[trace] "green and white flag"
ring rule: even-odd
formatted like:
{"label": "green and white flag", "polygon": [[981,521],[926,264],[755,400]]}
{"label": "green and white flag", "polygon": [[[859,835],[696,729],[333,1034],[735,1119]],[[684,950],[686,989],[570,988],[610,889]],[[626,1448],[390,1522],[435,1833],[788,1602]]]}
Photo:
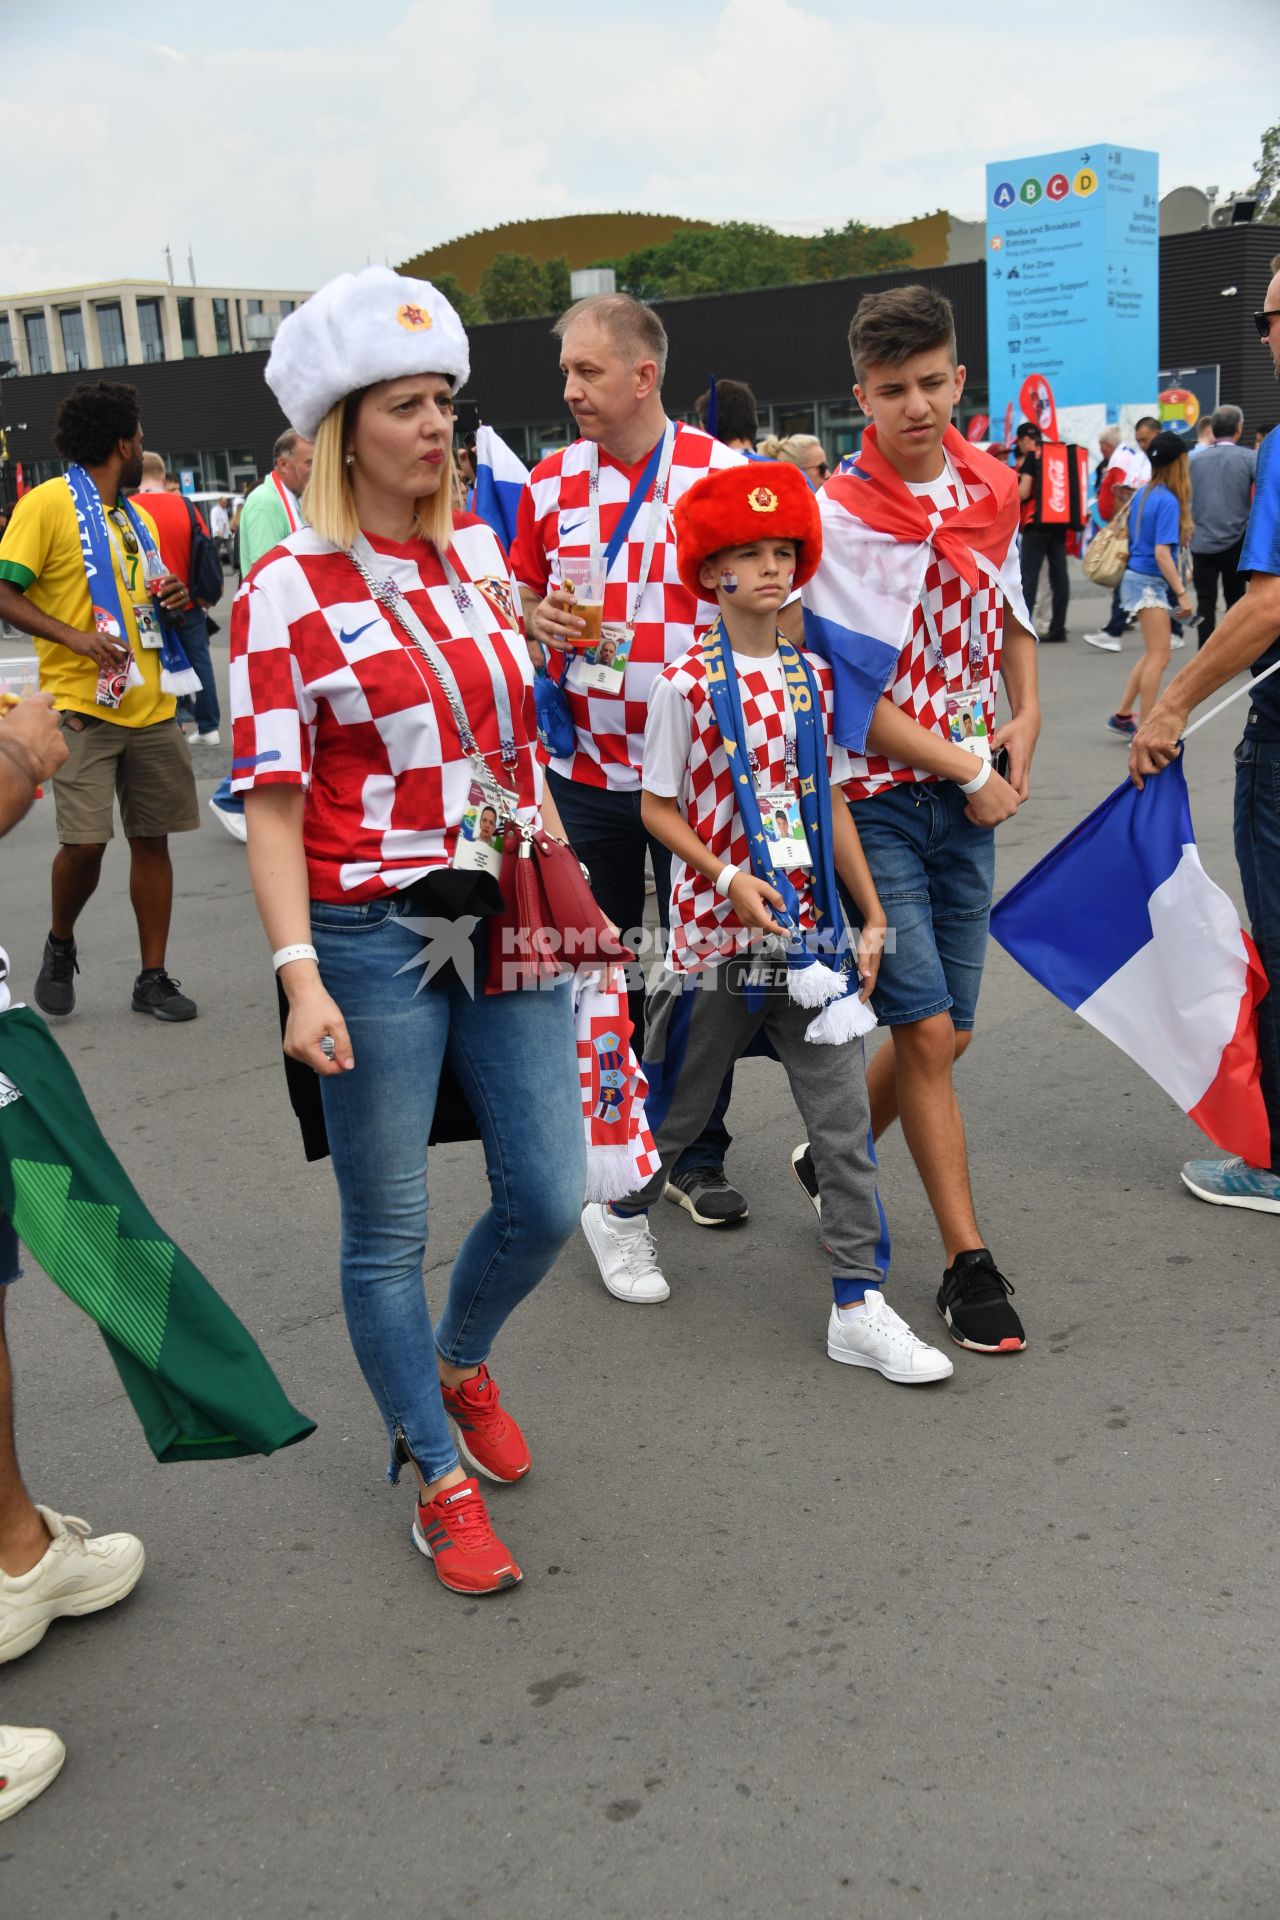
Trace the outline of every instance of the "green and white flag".
{"label": "green and white flag", "polygon": [[22,1005],[0,1013],[0,1211],[9,1216],[21,1241],[64,1293],[97,1322],[154,1454],[162,1462],[268,1454],[309,1436],[316,1424],[291,1405],[250,1333],[148,1211],[100,1131],[72,1069],[39,1015]]}

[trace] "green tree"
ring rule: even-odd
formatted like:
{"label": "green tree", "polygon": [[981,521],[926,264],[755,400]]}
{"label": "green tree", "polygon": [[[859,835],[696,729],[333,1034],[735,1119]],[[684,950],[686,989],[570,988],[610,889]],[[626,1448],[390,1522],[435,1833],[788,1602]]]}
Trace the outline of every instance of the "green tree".
{"label": "green tree", "polygon": [[546,311],[557,314],[564,312],[572,302],[570,265],[566,256],[553,256],[545,264],[545,272],[549,305]]}
{"label": "green tree", "polygon": [[1258,220],[1272,224],[1280,224],[1280,120],[1264,131],[1261,137],[1261,148],[1256,167],[1256,178],[1253,190],[1259,202]]}
{"label": "green tree", "polygon": [[730,221],[707,231],[681,229],[667,242],[598,264],[614,266],[620,287],[646,300],[764,287],[880,270],[903,264],[910,259],[910,246],[898,236],[853,221],[816,237],[786,235],[764,225]]}
{"label": "green tree", "polygon": [[876,228],[870,228],[855,220],[851,220],[838,230],[829,228],[805,244],[805,279],[826,279],[885,270],[910,263],[911,245],[901,236]]}
{"label": "green tree", "polygon": [[546,267],[532,255],[498,251],[483,274],[480,285],[480,297],[487,317],[493,321],[549,314],[552,306]]}
{"label": "green tree", "polygon": [[465,327],[482,323],[487,318],[480,298],[465,289],[453,274],[446,272],[436,275],[432,283],[454,307]]}

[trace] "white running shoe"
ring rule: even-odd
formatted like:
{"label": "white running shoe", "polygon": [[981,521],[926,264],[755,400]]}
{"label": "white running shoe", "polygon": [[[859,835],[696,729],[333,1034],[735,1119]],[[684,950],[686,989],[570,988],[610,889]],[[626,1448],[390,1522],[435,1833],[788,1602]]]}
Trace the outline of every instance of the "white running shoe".
{"label": "white running shoe", "polygon": [[196,731],[188,735],[193,744],[209,747],[216,747],[221,745],[221,735],[219,729],[213,729],[203,733]]}
{"label": "white running shoe", "polygon": [[953,1363],[944,1353],[920,1340],[876,1289],[869,1289],[864,1297],[866,1312],[844,1320],[833,1304],[826,1343],[829,1357],[842,1363],[878,1370],[886,1379],[899,1384],[925,1384],[945,1380],[953,1375]]}
{"label": "white running shoe", "polygon": [[1173,634],[1172,633],[1170,643],[1172,650],[1178,650],[1184,648],[1186,644],[1185,635]]}
{"label": "white running shoe", "polygon": [[645,1213],[626,1219],[613,1213],[604,1205],[596,1203],[585,1206],[581,1216],[582,1229],[595,1258],[605,1287],[616,1298],[625,1302],[641,1304],[661,1303],[669,1298],[670,1288],[657,1262],[656,1246]]}
{"label": "white running shoe", "polygon": [[1083,636],[1085,643],[1100,650],[1115,653],[1121,651],[1121,640],[1101,630],[1091,633],[1087,633]]}
{"label": "white running shoe", "polygon": [[94,1537],[87,1521],[37,1506],[52,1537],[44,1557],[27,1573],[13,1578],[0,1571],[0,1664],[29,1652],[41,1640],[53,1620],[61,1616],[81,1616],[111,1606],[131,1592],[144,1570],[145,1554],[141,1541],[126,1532]]}
{"label": "white running shoe", "polygon": [[65,1759],[65,1749],[59,1735],[48,1729],[0,1725],[0,1822],[17,1813],[44,1790],[58,1774]]}
{"label": "white running shoe", "polygon": [[218,804],[216,795],[211,795],[208,803],[210,810],[232,837],[242,843],[247,843],[247,827],[243,809],[225,808]]}

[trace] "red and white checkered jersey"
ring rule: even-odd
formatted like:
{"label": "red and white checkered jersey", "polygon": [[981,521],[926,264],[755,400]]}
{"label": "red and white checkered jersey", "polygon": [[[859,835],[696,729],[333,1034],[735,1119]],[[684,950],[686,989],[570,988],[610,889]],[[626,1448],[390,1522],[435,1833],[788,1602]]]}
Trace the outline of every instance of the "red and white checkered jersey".
{"label": "red and white checkered jersey", "polygon": [[[948,562],[932,555],[925,571],[923,591],[946,664],[941,665],[920,604],[914,608],[910,636],[899,655],[894,677],[886,691],[887,698],[930,731],[948,738],[947,691],[980,691],[989,736],[994,727],[1001,664],[1004,600],[997,580],[983,572],[976,593],[976,610],[982,634],[982,657],[976,668],[969,648],[975,596]],[[864,756],[850,754],[851,778],[843,791],[852,803],[897,784],[935,780],[936,776],[903,762],[872,753]],[[929,502],[931,528],[935,529],[960,510],[950,467],[930,483],[909,483],[912,492]],[[1017,533],[1010,542],[1010,555],[1016,556]]]}
{"label": "red and white checkered jersey", "polygon": [[[350,561],[311,529],[303,529],[263,557],[242,586],[232,610],[230,687],[233,722],[232,786],[236,792],[277,783],[306,791],[303,831],[312,899],[356,903],[396,891],[451,861],[471,783],[471,767],[440,686],[417,647],[371,596]],[[532,669],[520,624],[518,596],[493,531],[481,520],[458,516],[451,550],[458,577],[479,589],[469,596],[484,617],[510,703],[518,753],[515,769],[503,770],[493,681],[486,659],[447,583],[436,549],[421,541],[399,544],[371,537],[369,544],[449,660],[478,746],[501,783],[516,790],[520,811],[531,812],[541,799],[542,771],[537,762]]]}
{"label": "red and white checkered jersey", "polygon": [[[749,843],[735,797],[735,774],[751,770],[732,766],[714,715],[701,646],[697,644],[682,658],[664,669],[655,684],[645,738],[644,789],[677,800],[695,834],[718,859],[750,872]],[[728,900],[717,894],[711,881],[674,856],[667,965],[675,972],[694,972],[748,949],[753,941]],[[777,654],[766,660],[734,653],[747,746],[756,757],[759,784],[765,788],[790,787],[799,797],[800,777],[786,765],[788,709],[782,663]],[[832,745],[833,696],[831,671],[826,662],[810,654],[806,659],[818,682],[829,779],[841,783],[848,777],[850,757],[844,748]],[[809,931],[816,925],[810,870],[796,867],[787,874],[798,893],[801,927]]]}
{"label": "red and white checkered jersey", "polygon": [[[709,628],[717,615],[713,601],[695,600],[679,580],[671,508],[684,492],[710,470],[743,463],[743,456],[697,428],[678,422],[664,508],[620,694],[583,686],[584,664],[573,658],[564,684],[578,739],[573,758],[549,762],[558,774],[598,788],[630,792],[638,790],[649,695],[662,668],[690,649],[696,632]],[[590,445],[581,439],[537,464],[520,501],[517,534],[511,555],[514,577],[541,597],[558,573],[558,556],[590,554],[588,500]],[[640,573],[650,508],[646,503],[637,513],[607,581],[603,619],[619,625],[629,618]],[[601,449],[599,459],[599,512],[601,545],[606,546],[653,451],[628,468]]]}

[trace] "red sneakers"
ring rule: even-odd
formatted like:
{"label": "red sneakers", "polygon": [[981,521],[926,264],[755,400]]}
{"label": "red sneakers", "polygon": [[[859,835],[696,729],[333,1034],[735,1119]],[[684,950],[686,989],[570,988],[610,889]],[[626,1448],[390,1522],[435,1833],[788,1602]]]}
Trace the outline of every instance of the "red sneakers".
{"label": "red sneakers", "polygon": [[419,1501],[412,1536],[415,1546],[432,1561],[441,1583],[457,1593],[488,1594],[514,1587],[522,1578],[520,1569],[493,1530],[478,1484],[473,1478],[443,1490],[428,1502]]}
{"label": "red sneakers", "polygon": [[478,1374],[455,1389],[441,1383],[442,1404],[457,1429],[458,1448],[466,1466],[496,1482],[512,1483],[527,1475],[531,1465],[530,1453],[518,1424],[501,1410],[499,1389],[483,1364]]}

